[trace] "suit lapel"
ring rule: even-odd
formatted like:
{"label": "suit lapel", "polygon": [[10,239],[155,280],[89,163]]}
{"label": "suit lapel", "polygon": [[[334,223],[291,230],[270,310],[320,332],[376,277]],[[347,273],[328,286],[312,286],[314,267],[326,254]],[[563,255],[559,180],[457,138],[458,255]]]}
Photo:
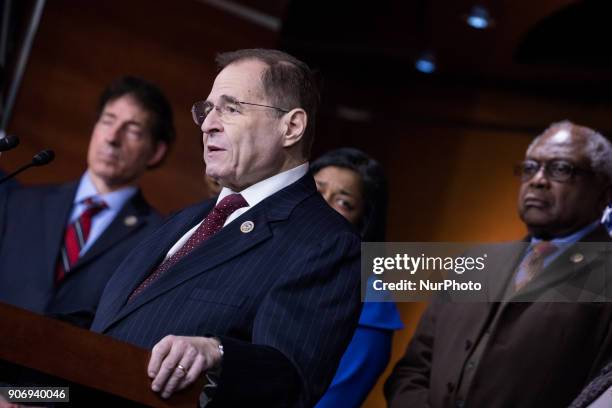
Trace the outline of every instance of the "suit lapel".
{"label": "suit lapel", "polygon": [[151,209],[146,203],[139,190],[131,199],[126,202],[121,210],[106,229],[98,238],[92,246],[76,263],[71,270],[70,274],[74,273],[78,273],[80,267],[81,267],[110,249],[114,246],[121,243],[124,238],[130,235],[146,224],[145,214]]}
{"label": "suit lapel", "polygon": [[461,321],[468,315],[470,316],[466,321],[471,334],[476,339],[480,339],[486,330],[495,314],[500,308],[504,308],[507,304],[503,302],[507,286],[514,275],[515,270],[528,244],[527,242],[514,242],[497,243],[485,246],[485,252],[487,255],[487,267],[483,270],[486,274],[483,280],[487,283],[487,298],[485,302],[480,302],[467,304],[464,308],[459,309],[461,315],[456,317]]}
{"label": "suit lapel", "polygon": [[49,269],[45,275],[52,279],[54,275],[54,271],[57,263],[60,250],[63,243],[64,233],[78,185],[77,181],[62,186],[56,191],[52,193],[46,198],[43,206],[44,218],[45,248],[44,252],[45,262]]}
{"label": "suit lapel", "polygon": [[483,280],[487,283],[487,302],[496,302],[502,300],[508,284],[514,275],[515,270],[528,244],[525,242],[518,242],[497,243],[487,248],[487,265],[484,271],[486,275]]}
{"label": "suit lapel", "polygon": [[[149,266],[127,284],[120,286],[116,285],[114,289],[119,290],[114,309],[107,312],[108,319],[101,327],[102,331],[140,307],[187,280],[206,272],[238,256],[273,236],[271,224],[287,219],[297,204],[316,192],[316,186],[310,173],[298,181],[267,198],[236,219],[180,261],[154,282],[131,302],[126,304],[127,299],[132,292],[159,262],[151,261],[152,254],[158,255],[160,247],[150,247],[141,257],[142,262],[139,267],[145,264]],[[174,243],[209,212],[215,203],[211,200],[200,207],[195,216],[183,215],[181,219],[189,219],[188,222],[177,223],[172,229],[172,237],[165,240],[161,251],[164,255]],[[255,226],[251,232],[241,232],[241,225],[246,221],[251,221]],[[168,232],[166,228],[158,231],[157,235],[167,236]],[[110,283],[105,292],[113,292]]]}
{"label": "suit lapel", "polygon": [[111,320],[125,305],[129,296],[163,259],[172,246],[190,229],[204,217],[213,207],[214,201],[210,200],[199,205],[188,209],[170,219],[163,228],[147,238],[137,247],[139,251],[131,251],[128,267],[119,269],[110,279],[102,297],[99,308],[95,317],[101,319],[103,328],[111,324]]}
{"label": "suit lapel", "polygon": [[[257,206],[233,221],[185,257],[154,282],[123,309],[117,317],[119,319],[128,314],[135,309],[188,280],[207,272],[224,263],[239,256],[246,251],[271,237],[272,233],[265,212],[265,208]],[[241,224],[247,220],[253,222],[255,227],[251,232],[245,233],[241,232]]]}
{"label": "suit lapel", "polygon": [[559,285],[561,283],[570,281],[574,275],[590,270],[589,266],[601,259],[601,256],[609,246],[609,242],[610,238],[604,228],[600,226],[593,232],[589,234],[579,242],[568,246],[561,254],[525,287],[523,291],[519,292],[516,296],[523,297],[533,297],[533,295]]}

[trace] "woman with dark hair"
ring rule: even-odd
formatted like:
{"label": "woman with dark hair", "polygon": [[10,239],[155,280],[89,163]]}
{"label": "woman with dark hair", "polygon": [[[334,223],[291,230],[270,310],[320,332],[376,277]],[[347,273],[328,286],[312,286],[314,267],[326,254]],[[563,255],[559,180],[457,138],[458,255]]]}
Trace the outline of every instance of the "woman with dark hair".
{"label": "woman with dark hair", "polygon": [[[387,183],[379,163],[358,149],[350,148],[342,148],[324,154],[310,165],[319,191],[327,202],[359,230],[363,241],[384,241],[387,203]],[[343,356],[331,385],[316,407],[357,407],[361,405],[389,361],[393,331],[403,328],[396,305],[392,302],[365,302],[355,334]]]}
{"label": "woman with dark hair", "polygon": [[[328,152],[320,157],[311,164],[311,170],[314,175],[319,190],[329,204],[358,228],[363,241],[384,241],[385,235],[387,200],[387,183],[380,164],[358,149],[352,148],[342,148]],[[348,203],[343,201],[347,199],[346,194],[342,194],[335,197],[331,197],[332,190],[327,183],[337,184],[342,181],[344,187],[353,187],[356,192]],[[359,203],[356,208],[359,212],[353,212],[350,207],[355,200]]]}

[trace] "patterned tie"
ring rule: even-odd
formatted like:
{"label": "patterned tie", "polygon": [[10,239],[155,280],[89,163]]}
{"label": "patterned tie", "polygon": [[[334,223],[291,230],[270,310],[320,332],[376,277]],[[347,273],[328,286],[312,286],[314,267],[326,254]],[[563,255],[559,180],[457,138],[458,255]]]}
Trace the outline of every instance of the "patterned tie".
{"label": "patterned tie", "polygon": [[190,252],[221,229],[229,216],[235,211],[240,208],[248,206],[248,204],[240,194],[231,194],[222,199],[207,216],[200,225],[188,239],[183,246],[179,249],[171,256],[166,259],[134,290],[128,299],[128,303],[130,302],[147,287]]}
{"label": "patterned tie", "polygon": [[82,248],[85,246],[91,229],[92,218],[107,207],[106,203],[102,201],[95,201],[91,198],[87,198],[83,202],[86,208],[77,219],[66,228],[64,236],[64,241],[60,251],[60,255],[56,266],[55,283],[60,283],[70,271],[78,259]]}
{"label": "patterned tie", "polygon": [[533,246],[532,250],[521,263],[519,268],[519,272],[516,277],[515,282],[515,290],[517,292],[527,285],[534,277],[542,271],[544,265],[544,261],[546,257],[558,250],[558,247],[553,244],[549,241],[541,241]]}

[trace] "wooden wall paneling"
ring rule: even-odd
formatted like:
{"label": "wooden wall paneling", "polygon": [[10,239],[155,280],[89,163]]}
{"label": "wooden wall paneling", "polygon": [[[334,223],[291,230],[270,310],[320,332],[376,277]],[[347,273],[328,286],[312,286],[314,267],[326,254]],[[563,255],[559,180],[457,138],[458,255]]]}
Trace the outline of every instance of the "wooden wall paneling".
{"label": "wooden wall paneling", "polygon": [[206,97],[216,73],[213,56],[221,51],[252,47],[274,47],[277,34],[227,14],[198,1],[152,2],[142,0],[91,2],[76,7],[73,1],[55,0],[47,3],[8,130],[21,138],[21,147],[2,156],[2,168],[10,170],[27,161],[41,148],[54,148],[57,154],[56,161],[45,168],[30,170],[19,179],[26,183],[58,182],[77,178],[86,167],[86,151],[95,116],[95,108],[99,94],[108,83],[120,75],[135,74],[157,83],[165,92],[173,105],[178,138],[175,146],[165,166],[146,175],[142,183],[145,194],[155,206],[165,212],[178,209],[206,197],[208,193],[203,185],[203,166],[199,141],[201,136],[191,119],[190,110],[192,102]]}
{"label": "wooden wall paneling", "polygon": [[[579,98],[561,89],[555,94],[538,92],[525,85],[515,87],[507,82],[476,87],[469,83],[451,83],[420,77],[396,87],[374,88],[329,77],[323,99],[329,102],[322,113],[314,152],[316,156],[330,149],[345,146],[355,146],[373,155],[383,164],[390,180],[388,239],[392,241],[494,241],[520,238],[525,231],[516,214],[517,181],[512,178],[512,164],[521,159],[528,142],[551,122],[567,118],[609,133],[612,129],[609,102]],[[85,156],[98,95],[106,84],[119,75],[133,72],[157,83],[167,94],[175,110],[178,142],[165,166],[145,176],[143,184],[146,195],[155,206],[166,212],[178,209],[207,196],[202,180],[203,174],[199,132],[192,123],[189,110],[193,102],[206,96],[215,75],[213,57],[218,51],[257,46],[275,47],[278,34],[251,24],[197,1],[153,2],[143,0],[76,3],[68,0],[54,0],[47,3],[9,129],[21,138],[22,145],[0,157],[0,165],[8,171],[27,161],[40,149],[51,147],[57,151],[56,162],[44,168],[30,170],[19,179],[26,183],[56,182],[77,178],[85,167]],[[402,354],[424,304],[399,304],[407,329],[395,336],[392,365]],[[337,103],[370,111],[372,119],[365,122],[349,122],[336,116]],[[388,371],[368,398],[365,407],[383,407],[381,385]]]}

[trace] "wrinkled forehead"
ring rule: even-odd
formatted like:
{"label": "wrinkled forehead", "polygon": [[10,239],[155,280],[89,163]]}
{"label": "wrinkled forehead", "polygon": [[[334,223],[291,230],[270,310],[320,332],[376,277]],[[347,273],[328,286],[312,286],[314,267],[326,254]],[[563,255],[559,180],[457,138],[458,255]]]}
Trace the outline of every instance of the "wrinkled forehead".
{"label": "wrinkled forehead", "polygon": [[548,130],[543,134],[539,138],[526,152],[526,157],[532,159],[541,160],[564,159],[576,162],[588,163],[589,160],[586,154],[586,149],[587,141],[584,136],[576,133],[567,128],[554,128]]}
{"label": "wrinkled forehead", "polygon": [[207,100],[216,104],[222,97],[228,97],[242,101],[255,102],[262,101],[266,95],[263,90],[262,75],[267,66],[264,63],[257,60],[242,60],[231,64],[222,69],[215,79]]}

